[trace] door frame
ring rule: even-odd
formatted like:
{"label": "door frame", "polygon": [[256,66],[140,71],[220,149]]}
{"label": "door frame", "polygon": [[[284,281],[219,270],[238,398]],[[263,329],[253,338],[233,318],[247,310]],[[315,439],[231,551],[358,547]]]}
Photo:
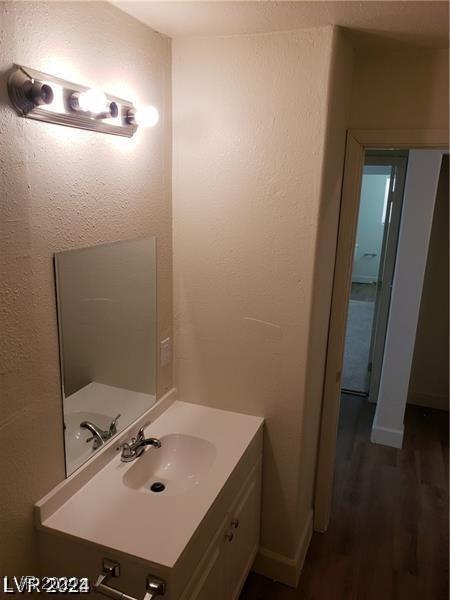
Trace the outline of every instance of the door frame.
{"label": "door frame", "polygon": [[314,530],[323,532],[327,530],[330,518],[331,509],[336,447],[340,408],[341,378],[347,317],[360,197],[360,191],[365,149],[402,148],[410,149],[414,148],[431,149],[447,147],[449,143],[449,129],[418,129],[416,130],[348,130],[336,251],[324,379],[314,502]]}

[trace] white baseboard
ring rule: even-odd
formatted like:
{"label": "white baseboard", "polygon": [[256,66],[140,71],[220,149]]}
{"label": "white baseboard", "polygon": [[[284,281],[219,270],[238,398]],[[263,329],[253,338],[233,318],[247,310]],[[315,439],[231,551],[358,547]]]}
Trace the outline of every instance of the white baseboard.
{"label": "white baseboard", "polygon": [[404,428],[400,429],[394,429],[373,425],[371,436],[371,441],[374,443],[392,447],[397,448],[402,448],[403,438],[404,432]]}
{"label": "white baseboard", "polygon": [[313,512],[311,508],[300,538],[294,558],[290,558],[264,548],[260,548],[253,566],[252,570],[264,576],[292,587],[296,588],[298,583],[312,535],[313,527]]}

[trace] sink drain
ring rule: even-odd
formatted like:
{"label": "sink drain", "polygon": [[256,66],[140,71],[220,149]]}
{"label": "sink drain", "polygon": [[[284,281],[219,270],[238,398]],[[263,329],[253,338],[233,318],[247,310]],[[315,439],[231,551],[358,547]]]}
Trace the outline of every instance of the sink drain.
{"label": "sink drain", "polygon": [[163,483],[159,482],[155,482],[150,486],[150,490],[153,492],[157,492],[155,493],[161,492],[165,490],[165,486]]}

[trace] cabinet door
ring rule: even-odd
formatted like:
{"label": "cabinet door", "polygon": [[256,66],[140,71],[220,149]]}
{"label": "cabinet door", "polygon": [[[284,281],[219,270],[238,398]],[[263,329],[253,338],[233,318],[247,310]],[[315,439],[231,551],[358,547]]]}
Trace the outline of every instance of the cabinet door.
{"label": "cabinet door", "polygon": [[228,515],[222,523],[200,563],[194,573],[187,587],[181,596],[181,600],[230,600],[227,596],[224,589],[225,585],[225,568],[224,545],[225,535],[228,524]]}
{"label": "cabinet door", "polygon": [[230,513],[225,547],[226,561],[225,574],[227,593],[227,600],[234,600],[238,598],[242,587],[253,563],[259,545],[261,486],[261,464],[259,463],[255,468],[246,483],[240,495]]}
{"label": "cabinet door", "polygon": [[227,600],[224,594],[224,569],[223,542],[214,548],[205,569],[201,574],[193,589],[186,598],[190,600]]}
{"label": "cabinet door", "polygon": [[237,600],[244,582],[253,563],[259,545],[261,478],[261,464],[260,460],[251,472],[226,516],[185,589],[181,595],[181,600]]}

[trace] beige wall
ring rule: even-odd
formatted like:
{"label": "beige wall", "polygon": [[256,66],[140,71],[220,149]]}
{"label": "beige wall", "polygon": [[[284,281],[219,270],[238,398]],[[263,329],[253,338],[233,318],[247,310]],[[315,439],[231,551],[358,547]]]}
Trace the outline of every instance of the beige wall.
{"label": "beige wall", "polygon": [[[350,86],[352,54],[332,27],[262,35],[176,40],[174,44],[174,211],[176,375],[182,399],[266,417],[262,546],[286,559],[293,559],[311,504],[337,220],[344,131],[350,106],[350,126],[359,128],[446,127],[448,123],[448,60],[445,52],[409,51],[356,53],[354,85]],[[0,319],[2,481],[8,482],[0,501],[2,544],[0,563],[5,573],[36,572],[31,504],[58,482],[64,473],[56,325],[51,255],[60,250],[152,234],[158,235],[158,338],[171,334],[171,219],[170,42],[108,5],[99,3],[39,3],[0,3],[3,40],[0,47],[0,127],[3,139],[0,148],[0,245],[2,309]],[[4,74],[15,61],[83,83],[95,84],[112,93],[158,105],[162,124],[129,140],[19,119],[7,105]],[[171,368],[158,371],[158,395],[171,388]]]}
{"label": "beige wall", "polygon": [[[58,347],[52,263],[52,254],[61,250],[153,234],[158,237],[158,338],[171,334],[171,205],[170,42],[109,5],[100,3],[8,3],[0,3],[1,40],[0,49],[0,198],[0,279],[1,306],[0,316],[1,474],[0,516],[2,537],[0,560],[3,574],[28,574],[37,572],[32,519],[32,504],[64,477],[62,418],[59,382]],[[6,94],[6,72],[14,61],[79,82],[98,86],[113,94],[154,104],[161,110],[161,121],[157,129],[141,131],[131,140],[18,118],[9,106]],[[158,372],[158,394],[162,394],[172,386],[170,367]]]}
{"label": "beige wall", "polygon": [[306,31],[250,36],[175,40],[173,55],[174,101],[174,241],[176,381],[183,399],[265,416],[266,424],[262,546],[282,559],[294,559],[302,529],[312,507],[322,392],[346,128],[440,128],[448,126],[447,53],[420,50],[352,50],[339,30],[319,29]]}
{"label": "beige wall", "polygon": [[385,50],[381,41],[380,48],[372,51],[358,51],[356,57],[352,93],[350,127],[364,129],[431,129],[448,128],[448,108],[449,102],[448,79],[449,65],[448,50],[435,51],[411,47],[400,50]]}
{"label": "beige wall", "polygon": [[323,161],[319,216],[314,264],[314,275],[311,292],[312,298],[312,307],[309,337],[304,412],[302,424],[303,431],[300,468],[298,510],[303,519],[314,502],[314,490],[318,448],[327,344],[338,228],[346,134],[349,121],[350,103],[354,58],[354,51],[342,31],[337,27],[335,31],[331,71],[328,94],[327,132]]}
{"label": "beige wall", "polygon": [[[303,429],[314,268],[319,220],[326,224],[328,209],[334,214],[337,207],[328,208],[326,199],[321,205],[322,173],[334,33],[332,27],[283,33],[200,39],[174,39],[173,44],[173,107],[174,129],[173,187],[176,380],[182,399],[266,417],[262,530],[262,548],[293,560],[305,522],[305,513],[311,509],[311,468],[300,460],[303,447],[314,453],[316,431],[311,440]],[[343,149],[342,125],[333,146],[340,158],[324,186],[335,202]],[[307,470],[305,487],[298,476]],[[317,422],[316,410],[311,418]]]}
{"label": "beige wall", "polygon": [[419,316],[409,390],[408,402],[448,410],[449,406],[449,231],[449,162],[447,154],[443,159],[436,200]]}

